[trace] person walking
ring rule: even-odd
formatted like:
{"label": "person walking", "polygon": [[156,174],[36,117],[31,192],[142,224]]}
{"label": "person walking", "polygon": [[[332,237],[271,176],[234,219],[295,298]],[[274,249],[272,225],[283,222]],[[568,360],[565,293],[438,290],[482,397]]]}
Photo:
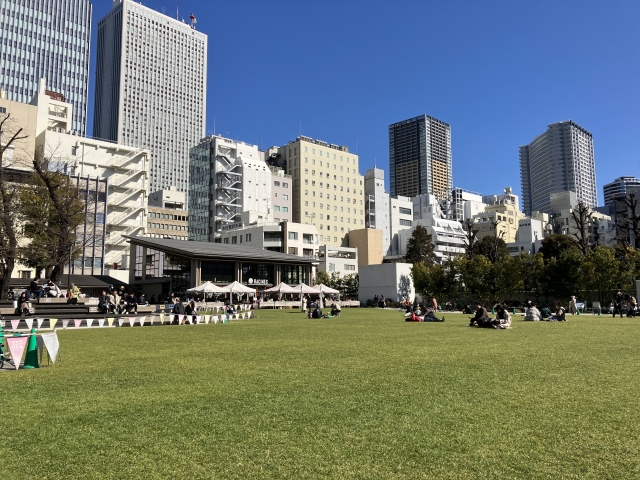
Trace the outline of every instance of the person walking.
{"label": "person walking", "polygon": [[435,312],[439,311],[438,310],[438,303],[435,296],[433,297],[432,298],[432,310]]}
{"label": "person walking", "polygon": [[302,312],[305,313],[307,312],[307,298],[305,294],[303,294],[302,297]]}
{"label": "person walking", "polygon": [[576,298],[575,296],[571,296],[571,300],[570,300],[568,309],[570,314],[575,315],[577,312],[577,305]]}

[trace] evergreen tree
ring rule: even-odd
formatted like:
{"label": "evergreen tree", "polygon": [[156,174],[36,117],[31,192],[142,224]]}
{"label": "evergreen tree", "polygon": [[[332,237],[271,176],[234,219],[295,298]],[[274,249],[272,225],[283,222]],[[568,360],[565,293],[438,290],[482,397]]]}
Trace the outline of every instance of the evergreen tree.
{"label": "evergreen tree", "polygon": [[407,252],[405,256],[406,262],[414,264],[419,263],[423,263],[426,265],[431,265],[435,260],[436,256],[434,252],[435,246],[433,243],[432,238],[425,227],[418,225],[414,230],[407,244]]}

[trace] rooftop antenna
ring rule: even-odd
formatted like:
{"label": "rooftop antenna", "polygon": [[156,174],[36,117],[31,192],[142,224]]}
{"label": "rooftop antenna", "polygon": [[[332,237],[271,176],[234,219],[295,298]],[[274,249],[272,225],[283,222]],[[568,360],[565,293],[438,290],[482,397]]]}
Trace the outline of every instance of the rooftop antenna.
{"label": "rooftop antenna", "polygon": [[176,20],[179,20],[179,15],[178,4],[176,7]]}
{"label": "rooftop antenna", "polygon": [[213,132],[215,137],[216,127],[216,120],[214,116],[214,127]]}
{"label": "rooftop antenna", "polygon": [[189,18],[190,18],[191,28],[195,30],[195,26],[197,22],[196,18],[193,13],[192,13]]}
{"label": "rooftop antenna", "polygon": [[300,119],[300,136],[302,136],[302,132],[301,121]]}

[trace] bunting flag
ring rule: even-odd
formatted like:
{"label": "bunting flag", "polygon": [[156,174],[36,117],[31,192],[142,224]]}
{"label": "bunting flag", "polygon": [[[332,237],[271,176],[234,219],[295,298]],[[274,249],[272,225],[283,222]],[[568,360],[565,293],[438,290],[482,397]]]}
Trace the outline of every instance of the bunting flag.
{"label": "bunting flag", "polygon": [[205,323],[208,324],[210,321],[211,317],[207,315],[205,315],[204,318]]}
{"label": "bunting flag", "polygon": [[15,366],[16,371],[21,363],[22,356],[26,346],[29,336],[18,336],[16,337],[5,337],[8,347],[13,359]]}
{"label": "bunting flag", "polygon": [[13,319],[11,320],[12,330],[17,330],[20,320],[21,319]]}
{"label": "bunting flag", "polygon": [[113,318],[108,318],[107,320],[109,328],[110,326],[111,328],[113,324],[115,319]]}
{"label": "bunting flag", "polygon": [[179,325],[181,325],[184,318],[184,315],[182,314],[180,314],[178,315]]}
{"label": "bunting flag", "polygon": [[144,323],[146,319],[146,316],[144,316],[139,318],[140,324],[140,326],[144,326]]}
{"label": "bunting flag", "polygon": [[74,319],[75,328],[79,328],[82,322],[82,319]]}
{"label": "bunting flag", "polygon": [[196,316],[196,323],[199,324],[200,324],[200,323],[202,320],[202,316]]}
{"label": "bunting flag", "polygon": [[56,319],[49,319],[49,321],[50,329],[54,329],[56,324],[58,320]]}
{"label": "bunting flag", "polygon": [[215,325],[216,324],[218,323],[218,316],[216,315],[217,316],[212,316],[212,319]]}
{"label": "bunting flag", "polygon": [[41,335],[42,340],[46,348],[47,348],[48,354],[53,364],[55,365],[59,350],[59,341],[56,332],[48,332],[50,333],[45,333]]}
{"label": "bunting flag", "polygon": [[33,327],[33,319],[25,319],[25,321],[30,332]]}
{"label": "bunting flag", "polygon": [[44,347],[44,342],[41,336],[37,336],[36,338],[39,362],[40,366],[42,364]]}
{"label": "bunting flag", "polygon": [[118,323],[119,327],[122,327],[124,320],[124,318],[118,318]]}
{"label": "bunting flag", "polygon": [[153,325],[155,319],[155,315],[151,315],[150,318],[150,324]]}
{"label": "bunting flag", "polygon": [[69,320],[67,319],[62,321],[63,325],[63,329],[66,329],[69,323]]}
{"label": "bunting flag", "polygon": [[104,318],[102,319],[98,319],[99,327],[104,327],[105,318],[104,320]]}
{"label": "bunting flag", "polygon": [[129,324],[132,328],[133,327],[136,319],[134,318],[136,317],[128,317]]}
{"label": "bunting flag", "polygon": [[37,321],[37,329],[40,329],[45,319],[43,318],[38,318]]}
{"label": "bunting flag", "polygon": [[87,323],[87,327],[91,328],[90,327],[92,326],[94,319],[88,319],[86,321]]}
{"label": "bunting flag", "polygon": [[163,324],[165,319],[165,317],[164,313],[161,313],[160,316],[160,323]]}
{"label": "bunting flag", "polygon": [[188,317],[187,315],[187,321],[190,323],[188,324],[193,324],[193,316],[189,315]]}

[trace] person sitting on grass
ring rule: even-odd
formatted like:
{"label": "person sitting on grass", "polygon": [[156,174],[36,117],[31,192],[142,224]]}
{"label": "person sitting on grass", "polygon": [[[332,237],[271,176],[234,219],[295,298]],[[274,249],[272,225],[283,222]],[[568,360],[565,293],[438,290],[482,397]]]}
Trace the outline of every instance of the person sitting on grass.
{"label": "person sitting on grass", "polygon": [[442,317],[441,319],[435,316],[434,310],[429,308],[426,308],[426,312],[424,316],[422,321],[425,322],[444,322],[446,318]]}
{"label": "person sitting on grass", "polygon": [[566,321],[566,312],[564,307],[559,303],[558,302],[556,314],[550,317],[548,321]]}
{"label": "person sitting on grass", "polygon": [[498,328],[503,329],[510,328],[511,324],[511,316],[506,308],[503,305],[499,304],[496,307],[496,316],[495,320],[491,321],[492,328]]}
{"label": "person sitting on grass", "polygon": [[534,303],[530,303],[525,312],[525,316],[524,320],[527,321],[538,321],[542,320],[541,313],[538,309]]}
{"label": "person sitting on grass", "polygon": [[475,326],[481,328],[491,326],[490,321],[487,310],[482,305],[480,301],[477,301],[475,305],[476,309],[475,316],[470,318],[470,326]]}
{"label": "person sitting on grass", "polygon": [[550,308],[546,305],[540,310],[541,319],[544,320],[545,320],[551,317],[552,314]]}
{"label": "person sitting on grass", "polygon": [[323,314],[321,309],[318,304],[314,310],[313,310],[311,314],[311,318],[323,318]]}
{"label": "person sitting on grass", "polygon": [[341,307],[338,305],[334,303],[333,302],[331,309],[331,316],[339,316],[341,312]]}

